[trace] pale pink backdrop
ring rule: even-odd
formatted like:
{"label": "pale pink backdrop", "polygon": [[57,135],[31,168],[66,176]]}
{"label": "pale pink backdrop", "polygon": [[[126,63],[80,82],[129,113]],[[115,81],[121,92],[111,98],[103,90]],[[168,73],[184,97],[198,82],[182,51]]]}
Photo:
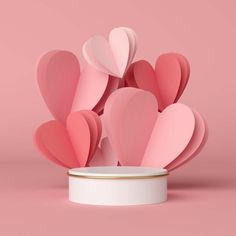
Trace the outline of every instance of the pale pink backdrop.
{"label": "pale pink backdrop", "polygon": [[[0,0],[0,98],[1,109],[0,128],[0,236],[55,235],[163,235],[235,235],[234,223],[236,214],[236,170],[236,46],[236,2],[232,0],[178,0],[121,0],[117,1],[107,0]],[[37,126],[51,117],[39,93],[35,78],[35,66],[40,55],[51,49],[64,49],[73,51],[79,56],[82,65],[81,46],[88,37],[96,33],[107,34],[112,27],[127,26],[134,28],[138,35],[139,48],[136,59],[144,58],[153,63],[160,53],[174,51],[182,53],[191,61],[191,78],[181,102],[197,109],[208,120],[210,133],[209,141],[205,149],[195,160],[171,174],[169,188],[169,202],[160,205],[120,208],[78,206],[67,201],[67,178],[64,170],[52,164],[38,154],[32,143],[32,135]]]}

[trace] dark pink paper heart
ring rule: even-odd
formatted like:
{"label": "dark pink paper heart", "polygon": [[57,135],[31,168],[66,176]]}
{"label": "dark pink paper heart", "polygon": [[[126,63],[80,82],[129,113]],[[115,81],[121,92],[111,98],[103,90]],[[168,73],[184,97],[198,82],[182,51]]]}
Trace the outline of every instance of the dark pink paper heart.
{"label": "dark pink paper heart", "polygon": [[67,123],[66,127],[58,121],[50,121],[45,123],[38,128],[35,133],[35,143],[37,147],[45,157],[59,165],[69,168],[82,167],[86,165],[89,160],[96,150],[101,134],[101,123],[97,114],[91,111],[83,111],[70,114],[67,119]]}
{"label": "dark pink paper heart", "polygon": [[177,102],[184,90],[188,81],[190,69],[189,64],[186,58],[180,54],[172,53],[167,53],[169,54],[164,54],[159,57],[156,62],[155,71],[153,68],[148,62],[144,60],[138,61],[132,64],[127,72],[125,76],[126,85],[128,86],[140,88],[151,92],[155,95],[158,102],[159,108],[160,111],[164,110],[167,106],[176,102]]}

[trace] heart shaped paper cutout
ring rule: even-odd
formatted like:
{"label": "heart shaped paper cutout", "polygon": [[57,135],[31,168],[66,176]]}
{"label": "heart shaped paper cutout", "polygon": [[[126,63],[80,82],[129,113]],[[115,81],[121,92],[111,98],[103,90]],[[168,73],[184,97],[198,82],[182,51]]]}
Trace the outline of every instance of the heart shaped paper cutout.
{"label": "heart shaped paper cutout", "polygon": [[131,62],[135,54],[136,50],[136,36],[132,29],[121,27],[115,28],[110,32],[109,37],[109,43],[104,37],[97,35],[92,37],[85,42],[83,46],[83,54],[86,60],[89,64],[93,66],[97,69],[105,73],[112,75],[116,77],[122,78],[127,69]]}
{"label": "heart shaped paper cutout", "polygon": [[205,121],[204,120],[200,115],[198,112],[194,111],[195,121],[195,126],[194,133],[189,143],[183,152],[173,161],[164,168],[168,169],[170,171],[175,169],[186,163],[186,162],[191,160],[194,157],[200,152],[207,140],[208,134],[208,132]]}
{"label": "heart shaped paper cutout", "polygon": [[106,74],[97,70],[93,67],[89,65],[86,65],[86,66],[82,72],[80,78],[75,95],[73,104],[72,109],[73,112],[86,109],[91,110],[93,110],[102,98],[104,94],[107,89],[109,80],[109,75]]}
{"label": "heart shaped paper cutout", "polygon": [[176,103],[182,94],[188,82],[190,74],[190,66],[188,61],[183,55],[175,53],[174,55],[176,56],[179,61],[181,68],[181,81],[177,96],[175,100]]}
{"label": "heart shaped paper cutout", "polygon": [[152,129],[156,120],[158,114],[157,107],[157,103],[155,97],[150,93],[139,89],[133,88],[122,88],[112,93],[108,99],[105,105],[104,112],[104,120],[105,126],[109,140],[113,149],[116,154],[119,161],[121,165],[140,165],[142,160],[145,149],[151,134]]}
{"label": "heart shaped paper cutout", "polygon": [[35,143],[37,147],[41,152],[47,158],[55,163],[68,168],[73,168],[78,167],[80,166],[75,154],[71,143],[66,129],[60,122],[56,121],[51,121],[47,122],[42,125],[36,130],[34,140],[35,138]]}
{"label": "heart shaped paper cutout", "polygon": [[101,142],[101,148],[97,148],[97,149],[94,156],[90,162],[89,161],[89,166],[116,166],[118,165],[118,161],[113,150],[112,149],[110,144],[108,138],[104,138]]}
{"label": "heart shaped paper cutout", "polygon": [[175,102],[175,100],[178,94],[179,88],[180,87],[182,74],[181,73],[181,66],[178,59],[175,55],[171,54],[163,54],[157,59],[155,67],[155,72],[157,80],[158,92],[158,96],[159,96],[158,100],[161,112],[163,110],[169,105]]}
{"label": "heart shaped paper cutout", "polygon": [[174,160],[182,153],[189,143],[193,135],[195,126],[195,118],[193,113],[191,109],[186,106],[182,104],[177,103],[169,106],[161,113],[160,113],[153,129],[151,137],[146,148],[142,163],[142,166],[165,167]]}
{"label": "heart shaped paper cutout", "polygon": [[[179,156],[183,153],[186,148],[192,142],[191,146],[194,147],[198,146],[195,136],[200,136],[197,134],[194,135],[194,131],[200,133],[204,132],[199,125],[195,127],[196,119],[193,111],[185,105],[179,103],[168,106],[163,112],[158,114],[156,99],[151,93],[143,90],[132,88],[124,88],[116,91],[109,97],[105,106],[103,120],[110,143],[121,165],[138,165],[158,167],[165,167],[175,160]],[[191,153],[187,153],[182,160],[190,158]]]}
{"label": "heart shaped paper cutout", "polygon": [[87,162],[89,162],[93,156],[97,148],[101,135],[102,130],[101,123],[101,122],[98,115],[94,112],[87,110],[83,110],[79,112],[83,115],[87,122],[89,126],[91,142],[90,145],[90,150]]}
{"label": "heart shaped paper cutout", "polygon": [[157,81],[156,77],[155,72],[150,63],[144,60],[140,60],[132,64],[126,74],[125,77],[126,82],[128,86],[140,88],[144,90],[150,91],[151,93],[155,95],[158,101],[160,100],[159,98]]}
{"label": "heart shaped paper cutout", "polygon": [[73,53],[65,51],[52,51],[46,54],[40,59],[37,70],[37,77],[38,83],[40,90],[45,102],[55,119],[65,124],[66,119],[70,112],[76,89],[77,84],[79,80],[80,72],[80,68],[79,63],[76,57]]}
{"label": "heart shaped paper cutout", "polygon": [[155,71],[152,67],[147,61],[143,60],[138,61],[132,64],[126,74],[125,79],[127,86],[135,87],[143,89],[152,92],[157,98],[160,111],[164,110],[167,106],[177,102],[184,90],[188,81],[190,70],[189,64],[186,58],[180,54],[172,53],[162,55],[157,59]]}
{"label": "heart shaped paper cutout", "polygon": [[[92,118],[85,117],[85,115],[81,112],[74,112],[69,115],[67,119],[67,130],[69,134],[70,138],[71,141],[76,154],[76,156],[80,166],[82,167],[86,166],[87,162],[94,151],[95,147],[94,147],[97,142],[98,135],[98,131],[96,130],[92,130],[92,133],[90,129],[95,129],[97,122],[92,123],[91,120],[87,120]],[[91,136],[96,134],[96,137]],[[92,151],[91,153],[91,149],[93,149]]]}

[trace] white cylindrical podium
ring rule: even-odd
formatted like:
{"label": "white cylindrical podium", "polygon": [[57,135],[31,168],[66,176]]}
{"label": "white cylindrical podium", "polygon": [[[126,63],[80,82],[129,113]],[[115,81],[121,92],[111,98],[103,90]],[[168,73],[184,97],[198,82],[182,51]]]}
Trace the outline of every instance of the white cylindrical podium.
{"label": "white cylindrical podium", "polygon": [[70,169],[68,172],[69,178],[69,200],[76,203],[95,205],[104,205],[117,206],[132,205],[155,204],[163,202],[167,200],[167,177],[168,173],[167,170],[158,168],[136,167],[90,167]]}

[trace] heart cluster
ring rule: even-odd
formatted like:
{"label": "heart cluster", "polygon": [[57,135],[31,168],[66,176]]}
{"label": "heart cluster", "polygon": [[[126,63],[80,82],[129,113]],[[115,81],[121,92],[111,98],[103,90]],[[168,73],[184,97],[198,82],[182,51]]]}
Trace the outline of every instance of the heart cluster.
{"label": "heart cluster", "polygon": [[102,36],[96,35],[87,40],[83,46],[83,54],[87,63],[81,72],[78,58],[72,52],[57,50],[51,51],[42,56],[37,67],[37,79],[40,90],[46,104],[55,119],[43,124],[36,130],[34,138],[36,146],[45,157],[57,164],[67,168],[90,166],[116,166],[121,165],[130,166],[140,166],[163,167],[172,170],[184,164],[198,154],[206,142],[208,133],[206,123],[199,113],[183,104],[177,102],[184,90],[189,79],[190,69],[189,63],[185,57],[176,53],[169,53],[161,55],[157,60],[154,69],[149,62],[142,60],[133,62],[137,47],[137,38],[135,33],[132,29],[124,27],[114,28],[110,33],[108,40]]}

